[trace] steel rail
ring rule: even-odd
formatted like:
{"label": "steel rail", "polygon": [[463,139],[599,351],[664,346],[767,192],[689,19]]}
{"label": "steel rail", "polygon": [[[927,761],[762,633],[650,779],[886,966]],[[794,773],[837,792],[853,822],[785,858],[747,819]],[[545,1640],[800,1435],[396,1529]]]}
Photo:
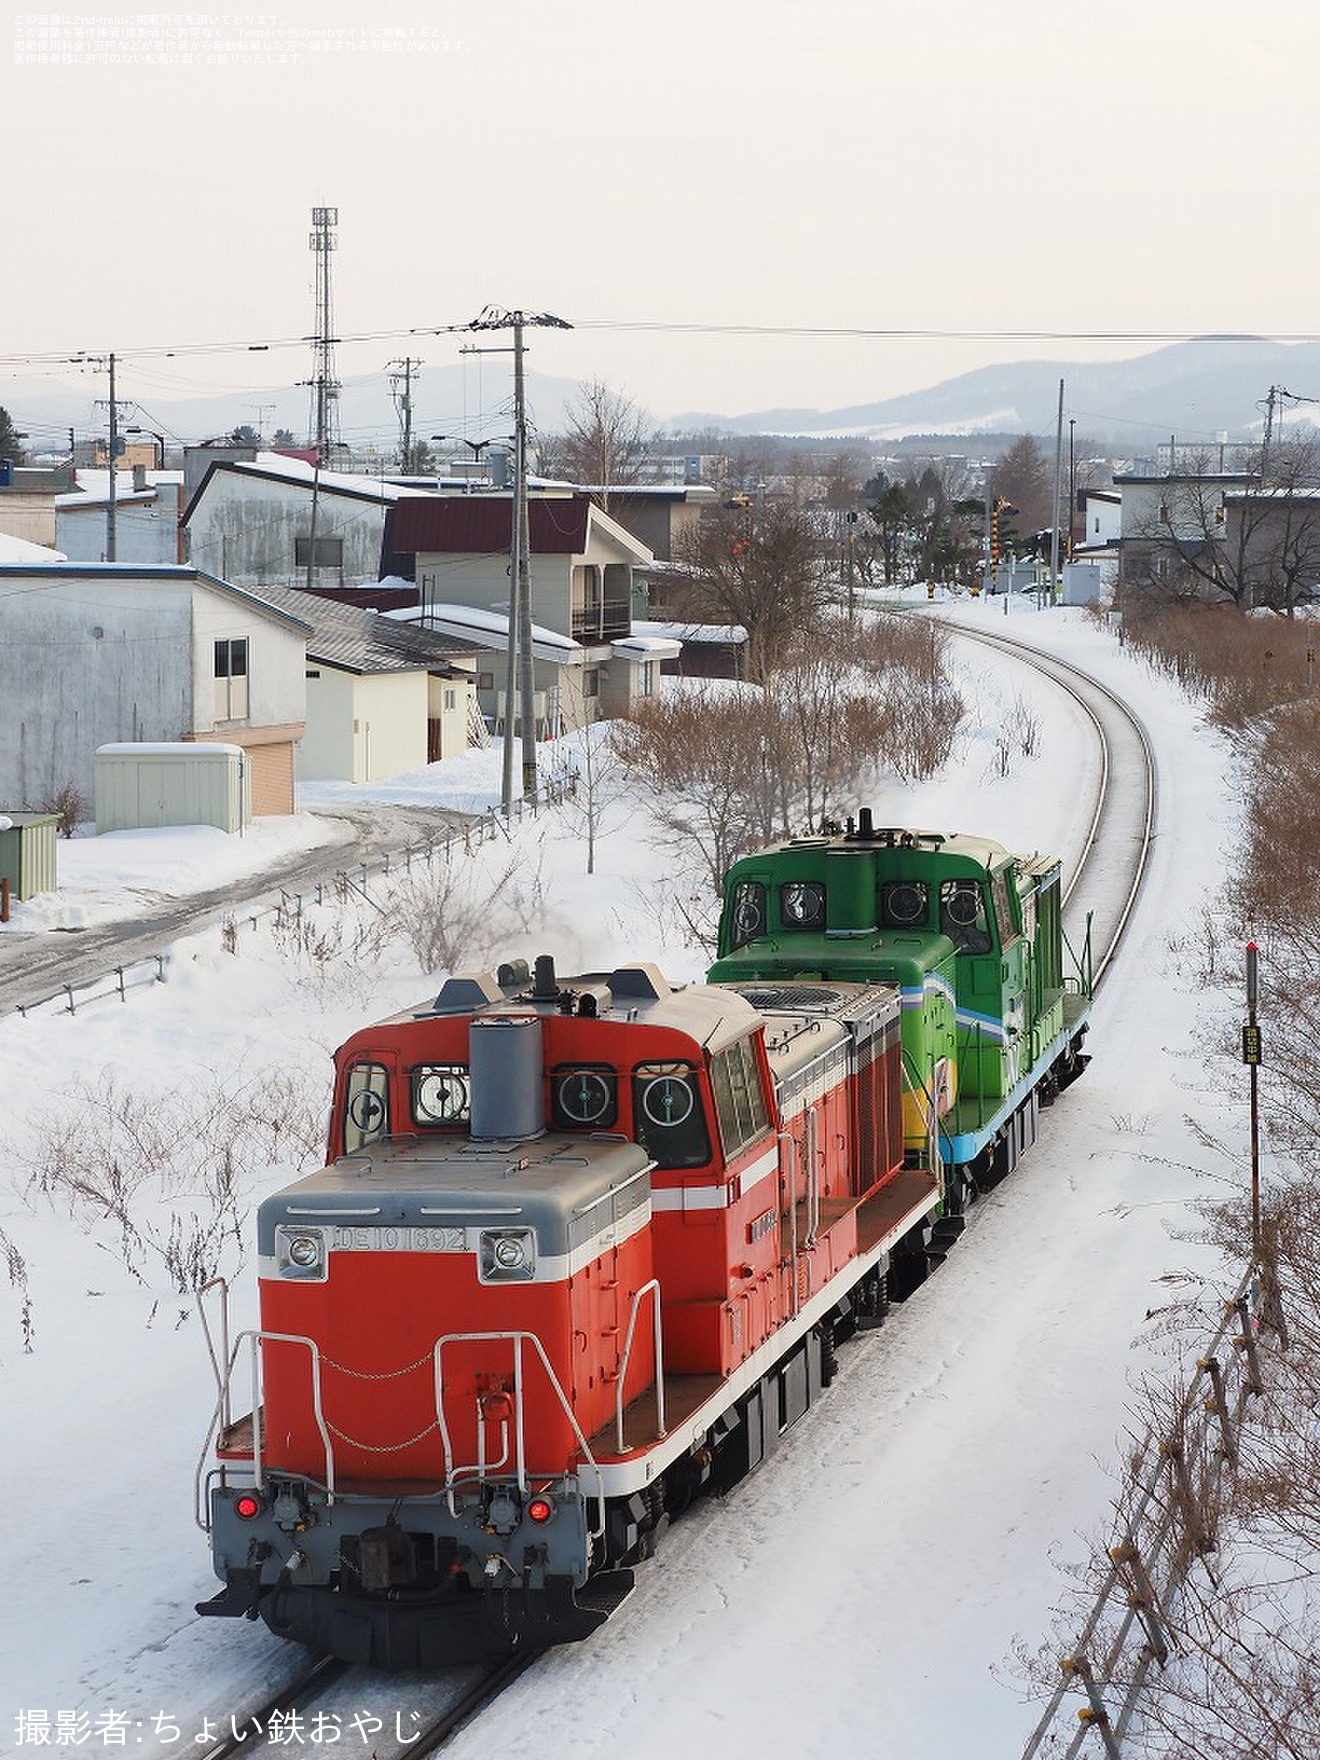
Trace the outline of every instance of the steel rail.
{"label": "steel rail", "polygon": [[[529,1648],[482,1666],[470,1664],[436,1672],[425,1680],[428,1693],[444,1687],[446,1675],[453,1675],[457,1693],[447,1704],[428,1713],[410,1733],[396,1738],[382,1734],[372,1738],[372,1760],[400,1760],[406,1755],[418,1760],[439,1750],[546,1653],[540,1648]],[[228,1724],[228,1732],[209,1746],[196,1748],[197,1760],[228,1760],[240,1752],[245,1755],[288,1750],[289,1738],[283,1734],[272,1737],[271,1720],[295,1712],[314,1717],[318,1705],[355,1665],[325,1655],[315,1660],[280,1691],[252,1710],[209,1718],[207,1723]],[[378,1689],[393,1678],[371,1670],[373,1685]],[[468,1681],[475,1665],[481,1668],[475,1679]]]}
{"label": "steel rail", "polygon": [[1082,845],[1081,854],[1061,897],[1065,906],[1074,895],[1099,847],[1106,810],[1114,811],[1115,757],[1111,730],[1107,730],[1093,700],[1099,697],[1134,738],[1144,796],[1134,855],[1129,866],[1125,895],[1094,967],[1094,981],[1097,987],[1120,947],[1145,882],[1155,832],[1158,798],[1158,772],[1150,737],[1142,721],[1118,693],[1083,670],[1018,639],[939,618],[931,618],[943,631],[1003,651],[1049,679],[1077,705],[1094,729],[1100,751],[1101,767],[1095,805]]}

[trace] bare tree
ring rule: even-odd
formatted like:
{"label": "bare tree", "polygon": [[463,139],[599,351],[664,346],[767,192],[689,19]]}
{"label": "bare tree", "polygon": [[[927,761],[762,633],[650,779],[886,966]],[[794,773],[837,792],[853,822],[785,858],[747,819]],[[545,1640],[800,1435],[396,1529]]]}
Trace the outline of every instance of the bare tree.
{"label": "bare tree", "polygon": [[1053,520],[1053,467],[1034,437],[1024,434],[1009,446],[988,476],[987,489],[992,498],[1002,497],[1018,510],[1015,520],[1017,530],[1026,533],[1036,532],[1051,525]]}
{"label": "bare tree", "polygon": [[583,383],[578,396],[566,411],[567,425],[563,434],[547,438],[542,448],[543,468],[556,472],[587,489],[603,511],[608,511],[611,490],[638,481],[647,460],[656,450],[654,425],[644,411],[600,380]]}
{"label": "bare tree", "polygon": [[814,521],[803,511],[773,500],[761,505],[717,511],[705,518],[676,544],[677,577],[670,595],[675,614],[698,621],[741,626],[746,635],[747,679],[762,685],[798,632],[819,626],[833,595],[823,564],[821,542]]}
{"label": "bare tree", "polygon": [[615,739],[616,727],[613,722],[589,723],[572,736],[556,742],[546,779],[551,783],[552,809],[559,821],[580,837],[585,846],[587,875],[594,874],[597,843],[610,827],[612,810],[618,805],[626,787],[625,771],[617,753]]}

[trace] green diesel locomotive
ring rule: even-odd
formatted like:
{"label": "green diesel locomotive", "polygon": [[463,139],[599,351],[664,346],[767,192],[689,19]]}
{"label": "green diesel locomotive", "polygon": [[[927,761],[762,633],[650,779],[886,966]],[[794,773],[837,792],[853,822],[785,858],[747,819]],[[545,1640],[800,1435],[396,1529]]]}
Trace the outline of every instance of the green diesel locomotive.
{"label": "green diesel locomotive", "polygon": [[735,862],[725,879],[717,958],[708,980],[740,984],[776,979],[888,982],[901,990],[905,1150],[910,1161],[940,1171],[949,1213],[959,1213],[967,1197],[999,1181],[1035,1139],[1038,1110],[1080,1073],[1091,1002],[1089,951],[1074,954],[1063,935],[1060,862],[1057,858],[1015,855],[987,837],[876,827],[865,808],[853,822],[775,844]]}

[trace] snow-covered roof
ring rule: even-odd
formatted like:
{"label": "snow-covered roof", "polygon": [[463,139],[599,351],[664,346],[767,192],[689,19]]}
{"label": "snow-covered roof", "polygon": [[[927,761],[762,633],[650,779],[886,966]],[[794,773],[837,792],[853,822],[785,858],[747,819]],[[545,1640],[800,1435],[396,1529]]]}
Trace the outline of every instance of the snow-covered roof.
{"label": "snow-covered roof", "polygon": [[96,747],[96,756],[192,757],[244,756],[244,748],[238,745],[220,742],[110,742]]}
{"label": "snow-covered roof", "polygon": [[67,561],[65,554],[54,549],[4,532],[0,532],[0,564],[54,563]]}
{"label": "snow-covered roof", "polygon": [[406,498],[434,496],[435,489],[407,486],[380,476],[339,472],[325,468],[319,469],[302,459],[271,452],[259,452],[253,461],[218,460],[212,467],[302,485],[316,484],[320,493],[339,493],[370,497],[378,501],[393,501]]}
{"label": "snow-covered roof", "polygon": [[701,624],[687,621],[664,621],[635,619],[632,626],[633,636],[647,635],[678,642],[724,643],[739,644],[746,642],[746,631],[742,626]]}
{"label": "snow-covered roof", "polygon": [[682,641],[655,635],[635,635],[611,642],[611,651],[629,658],[676,658],[682,650]]}
{"label": "snow-covered roof", "polygon": [[[108,469],[79,469],[75,473],[75,486],[54,496],[56,509],[62,511],[79,508],[104,506],[110,498],[110,473]],[[145,489],[135,490],[133,472],[128,469],[116,470],[116,503],[149,502],[157,498],[157,487],[182,485],[184,479],[181,471],[145,471]]]}
{"label": "snow-covered roof", "polygon": [[[508,642],[508,612],[490,611],[462,605],[432,604],[427,606],[400,608],[381,613],[385,617],[420,623],[443,634],[461,637],[483,647],[494,649],[506,649]],[[533,655],[562,664],[584,664],[588,650],[571,638],[542,626],[532,625]]]}

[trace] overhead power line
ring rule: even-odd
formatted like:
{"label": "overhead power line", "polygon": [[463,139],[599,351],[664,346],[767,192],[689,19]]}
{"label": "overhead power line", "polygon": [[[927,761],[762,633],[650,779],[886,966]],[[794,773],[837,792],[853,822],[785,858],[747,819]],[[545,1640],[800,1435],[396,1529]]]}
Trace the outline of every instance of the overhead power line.
{"label": "overhead power line", "polygon": [[[999,329],[773,325],[645,320],[583,319],[574,321],[574,328],[583,330],[691,335],[906,340],[937,340],[987,342],[1105,342],[1171,344],[1195,341],[1219,344],[1266,343],[1294,344],[1320,342],[1320,332],[1211,333],[1128,330]],[[152,360],[301,349],[321,339],[305,335],[252,341],[202,342],[151,345],[115,349],[119,363]],[[342,333],[333,339],[340,346],[399,341],[424,336],[452,336],[471,329],[470,323]],[[53,366],[85,363],[93,355],[84,349],[0,354],[0,368]]]}

